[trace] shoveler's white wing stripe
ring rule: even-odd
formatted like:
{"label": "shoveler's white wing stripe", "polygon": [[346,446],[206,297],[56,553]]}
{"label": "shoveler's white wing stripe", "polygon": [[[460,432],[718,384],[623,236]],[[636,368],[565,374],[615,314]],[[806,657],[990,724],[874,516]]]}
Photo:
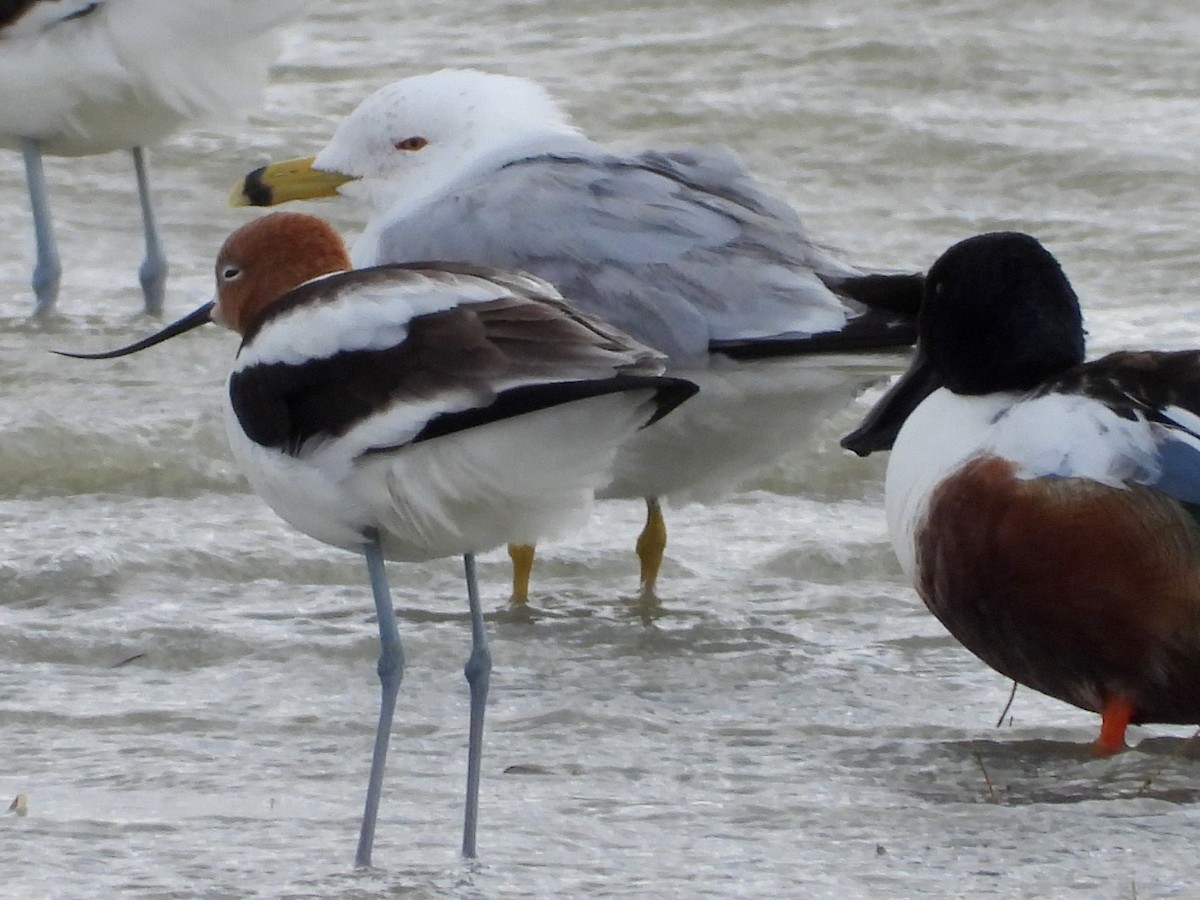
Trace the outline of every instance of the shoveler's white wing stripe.
{"label": "shoveler's white wing stripe", "polygon": [[1200,416],[1187,409],[1172,404],[1160,410],[1160,414],[1191,434],[1200,437]]}
{"label": "shoveler's white wing stripe", "polygon": [[1041,477],[1081,477],[1119,488],[1132,481],[1150,483],[1156,478],[1160,467],[1154,431],[1143,417],[1125,418],[1103,402],[1078,394],[1052,393],[1014,404],[996,422],[988,446],[990,451],[1017,464],[1018,477],[1029,479]]}
{"label": "shoveler's white wing stripe", "polygon": [[[395,270],[395,275],[382,280],[363,279],[357,282],[341,277],[335,298],[326,300],[315,294],[313,302],[297,306],[271,319],[270,325],[252,338],[243,348],[234,367],[236,372],[254,365],[279,363],[297,365],[316,359],[325,359],[342,352],[385,349],[402,343],[407,335],[408,323],[415,317],[449,309],[464,303],[489,301],[507,293],[504,288],[486,279],[456,275],[436,280],[418,271]],[[328,277],[308,283],[315,286]]]}

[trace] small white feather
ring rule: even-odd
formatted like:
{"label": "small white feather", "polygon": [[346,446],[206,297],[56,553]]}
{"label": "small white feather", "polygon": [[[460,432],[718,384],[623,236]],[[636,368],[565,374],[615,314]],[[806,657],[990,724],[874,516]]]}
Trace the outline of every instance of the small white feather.
{"label": "small white feather", "polygon": [[463,303],[484,302],[507,295],[506,289],[488,279],[462,275],[447,275],[434,279],[418,271],[398,270],[384,282],[375,277],[350,278],[338,292],[335,300],[294,307],[271,321],[242,351],[234,368],[235,372],[256,364],[282,363],[296,365],[314,359],[326,359],[340,352],[384,349],[402,344],[407,335],[409,322],[416,317],[450,309]]}

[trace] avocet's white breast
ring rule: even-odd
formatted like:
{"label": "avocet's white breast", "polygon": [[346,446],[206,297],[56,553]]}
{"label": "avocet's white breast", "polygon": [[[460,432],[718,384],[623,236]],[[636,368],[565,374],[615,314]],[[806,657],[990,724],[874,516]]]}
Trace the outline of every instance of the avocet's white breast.
{"label": "avocet's white breast", "polygon": [[[253,442],[246,436],[228,399],[225,404],[226,424],[232,450],[252,488],[288,523],[321,542],[353,550],[361,549],[367,529],[380,530],[388,558],[420,560],[484,550],[505,542],[530,543],[579,527],[587,517],[594,491],[609,478],[617,447],[645,424],[652,410],[651,388],[639,391],[598,396],[510,418],[385,453],[361,455],[346,451],[362,437],[352,434],[330,440],[320,453],[297,457]],[[424,408],[386,410],[379,418],[437,414],[426,404]]]}
{"label": "avocet's white breast", "polygon": [[230,402],[227,386],[224,405],[226,431],[234,457],[252,489],[285,521],[302,532],[322,542],[345,549],[359,551],[363,543],[363,529],[372,523],[368,505],[359,497],[345,490],[342,483],[349,470],[335,471],[315,466],[309,462],[254,442],[244,432]]}

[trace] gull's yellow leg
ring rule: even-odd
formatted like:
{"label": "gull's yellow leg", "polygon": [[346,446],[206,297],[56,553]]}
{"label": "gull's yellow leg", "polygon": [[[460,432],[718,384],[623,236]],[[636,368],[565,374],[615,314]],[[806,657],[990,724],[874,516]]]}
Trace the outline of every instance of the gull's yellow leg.
{"label": "gull's yellow leg", "polygon": [[641,595],[645,599],[651,599],[655,597],[657,579],[663,558],[667,539],[666,527],[659,502],[656,497],[646,497],[647,513],[646,523],[636,543],[636,549],[640,562]]}
{"label": "gull's yellow leg", "polygon": [[513,567],[513,590],[510,603],[517,606],[527,606],[529,601],[529,586],[535,555],[536,545],[519,545],[509,544],[508,551]]}

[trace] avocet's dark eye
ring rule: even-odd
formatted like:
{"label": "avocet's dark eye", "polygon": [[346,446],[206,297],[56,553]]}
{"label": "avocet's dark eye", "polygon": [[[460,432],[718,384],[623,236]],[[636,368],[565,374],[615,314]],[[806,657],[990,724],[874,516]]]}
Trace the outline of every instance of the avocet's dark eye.
{"label": "avocet's dark eye", "polygon": [[241,276],[242,270],[237,266],[232,264],[228,264],[221,269],[220,274],[221,281],[231,281],[235,280]]}
{"label": "avocet's dark eye", "polygon": [[420,136],[412,136],[407,138],[394,142],[394,148],[398,150],[407,151],[417,151],[428,145],[428,140]]}

